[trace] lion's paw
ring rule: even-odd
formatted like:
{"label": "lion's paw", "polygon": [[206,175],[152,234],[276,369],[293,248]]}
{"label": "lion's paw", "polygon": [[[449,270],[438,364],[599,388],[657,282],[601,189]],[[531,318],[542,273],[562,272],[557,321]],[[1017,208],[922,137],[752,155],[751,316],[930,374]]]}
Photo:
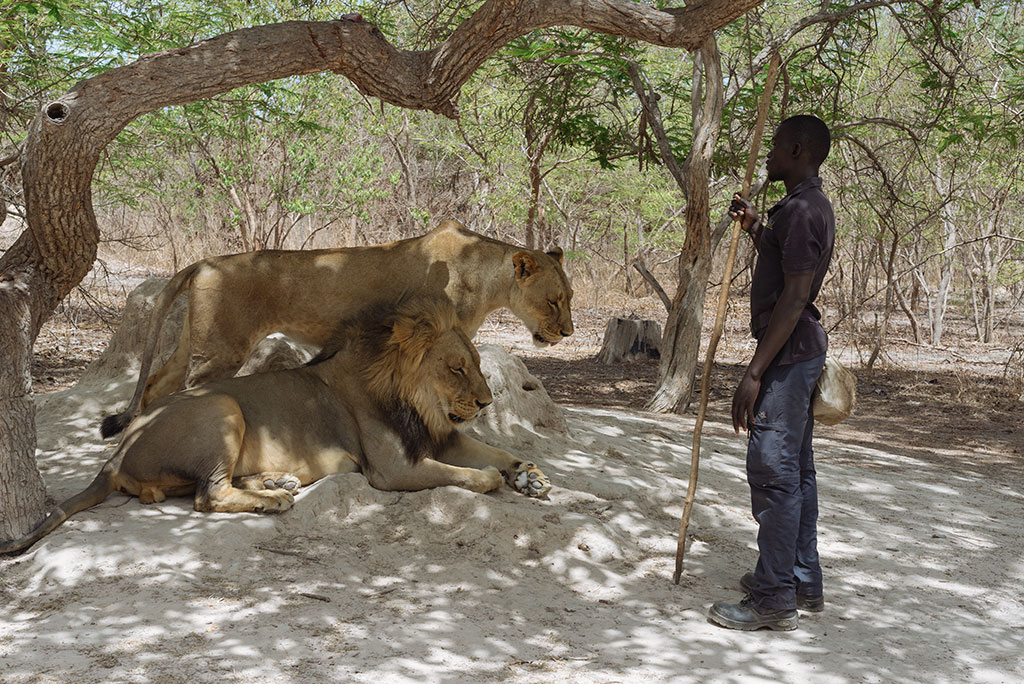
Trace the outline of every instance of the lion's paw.
{"label": "lion's paw", "polygon": [[284,489],[269,489],[260,493],[260,501],[254,509],[255,512],[272,513],[282,512],[291,508],[294,503],[294,497],[291,492]]}
{"label": "lion's paw", "polygon": [[302,483],[296,476],[289,473],[276,472],[272,473],[267,472],[240,477],[233,479],[233,485],[241,489],[253,491],[273,491],[277,490],[286,491],[293,494],[298,492]]}
{"label": "lion's paw", "polygon": [[295,476],[290,474],[286,474],[276,478],[269,477],[263,480],[263,485],[266,490],[284,490],[293,493],[297,492],[301,486],[301,481]]}
{"label": "lion's paw", "polygon": [[514,464],[513,469],[509,474],[507,478],[508,485],[518,492],[530,497],[540,497],[546,495],[551,489],[551,482],[533,462],[520,461]]}

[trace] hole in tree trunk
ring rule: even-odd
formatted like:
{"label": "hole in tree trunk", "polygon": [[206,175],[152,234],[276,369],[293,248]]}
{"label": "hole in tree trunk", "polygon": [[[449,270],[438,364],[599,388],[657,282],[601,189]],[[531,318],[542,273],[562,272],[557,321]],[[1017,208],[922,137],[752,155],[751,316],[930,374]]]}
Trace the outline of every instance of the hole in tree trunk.
{"label": "hole in tree trunk", "polygon": [[46,106],[46,115],[52,122],[59,123],[66,119],[69,114],[69,109],[66,104],[59,102],[54,102]]}

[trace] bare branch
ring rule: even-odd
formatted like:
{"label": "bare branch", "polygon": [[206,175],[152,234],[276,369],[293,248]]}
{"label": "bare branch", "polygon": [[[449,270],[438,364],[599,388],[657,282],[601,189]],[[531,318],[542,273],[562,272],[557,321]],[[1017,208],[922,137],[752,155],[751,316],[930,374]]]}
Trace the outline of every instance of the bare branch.
{"label": "bare branch", "polygon": [[916,144],[920,144],[921,140],[916,130],[904,123],[896,120],[882,117],[870,117],[848,122],[833,123],[829,128],[834,132],[849,128],[865,125],[880,125],[887,126],[899,129],[906,133]]}
{"label": "bare branch", "polygon": [[816,13],[802,18],[765,42],[763,47],[753,58],[747,71],[739,75],[729,83],[725,96],[726,102],[730,102],[768,63],[772,54],[778,51],[798,34],[808,28],[825,23],[835,25],[856,13],[881,7],[892,9],[900,4],[917,4],[912,0],[869,0],[862,2],[858,2],[838,12],[827,12],[828,3],[823,3],[823,9]]}
{"label": "bare branch", "polygon": [[668,312],[671,312],[671,300],[654,275],[649,272],[642,262],[635,260],[632,265],[656,292]]}
{"label": "bare branch", "polygon": [[646,116],[646,119],[657,142],[661,158],[680,189],[685,193],[687,188],[686,179],[687,172],[684,165],[680,164],[673,151],[669,140],[664,128],[663,120],[658,103],[659,96],[653,89],[646,85],[639,67],[635,62],[629,61],[626,66],[635,91]]}

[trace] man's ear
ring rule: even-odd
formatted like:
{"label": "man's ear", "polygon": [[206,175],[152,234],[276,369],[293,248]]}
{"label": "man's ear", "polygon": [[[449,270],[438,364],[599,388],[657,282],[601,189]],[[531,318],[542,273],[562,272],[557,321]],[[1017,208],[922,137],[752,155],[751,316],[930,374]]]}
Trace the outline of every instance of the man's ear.
{"label": "man's ear", "polygon": [[564,254],[562,248],[555,246],[546,251],[546,254],[550,256],[556,260],[559,264],[563,264],[563,258]]}
{"label": "man's ear", "polygon": [[515,270],[516,279],[520,281],[532,275],[538,271],[538,265],[536,259],[530,252],[524,251],[519,251],[513,254],[513,262]]}

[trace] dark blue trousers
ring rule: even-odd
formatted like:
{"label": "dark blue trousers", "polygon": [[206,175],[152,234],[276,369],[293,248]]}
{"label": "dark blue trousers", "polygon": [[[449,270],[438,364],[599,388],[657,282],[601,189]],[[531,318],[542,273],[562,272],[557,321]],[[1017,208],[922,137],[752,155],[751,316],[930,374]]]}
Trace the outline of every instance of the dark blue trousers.
{"label": "dark blue trousers", "polygon": [[754,573],[753,600],[759,608],[770,611],[795,609],[797,592],[810,596],[822,595],[822,577],[817,550],[817,529],[818,507],[816,478],[812,448],[813,418],[811,403],[812,394],[824,364],[823,355],[810,360],[781,366],[771,365],[763,375],[760,392],[754,407],[754,422],[750,426],[747,456],[747,471],[752,501],[752,512],[759,525],[758,539],[759,559]]}

